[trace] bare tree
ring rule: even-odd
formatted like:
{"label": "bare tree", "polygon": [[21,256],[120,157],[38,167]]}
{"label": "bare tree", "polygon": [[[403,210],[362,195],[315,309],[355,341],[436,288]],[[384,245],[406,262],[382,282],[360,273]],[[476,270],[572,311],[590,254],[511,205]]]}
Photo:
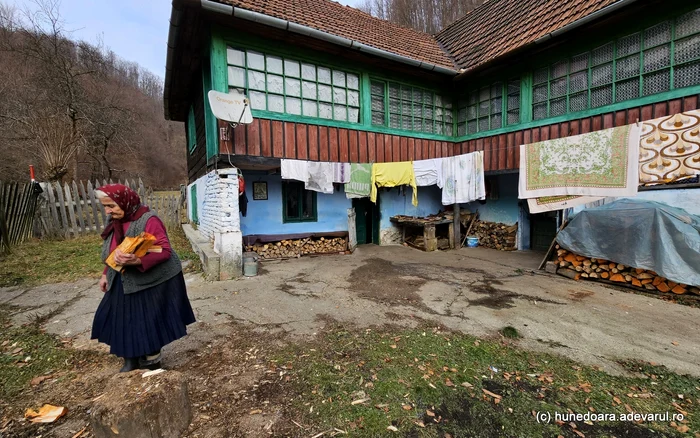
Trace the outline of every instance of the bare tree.
{"label": "bare tree", "polygon": [[57,0],[38,0],[21,11],[6,5],[0,0],[0,174],[4,180],[26,178],[27,164],[37,164],[42,177],[53,182],[66,178],[124,178],[142,177],[154,186],[173,187],[186,180],[184,131],[179,123],[163,120],[163,87],[161,78],[134,63],[120,58],[99,40],[95,44],[71,40],[59,13]]}
{"label": "bare tree", "polygon": [[386,20],[430,34],[435,34],[483,3],[486,0],[364,0],[359,9],[378,18]]}

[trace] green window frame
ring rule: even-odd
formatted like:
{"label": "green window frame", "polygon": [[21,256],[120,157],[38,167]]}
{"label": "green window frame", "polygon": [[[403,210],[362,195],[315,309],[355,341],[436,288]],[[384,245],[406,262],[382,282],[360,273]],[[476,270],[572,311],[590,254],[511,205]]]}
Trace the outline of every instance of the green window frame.
{"label": "green window frame", "polygon": [[240,90],[248,94],[252,110],[256,110],[361,124],[360,112],[361,100],[360,77],[357,73],[299,60],[291,57],[275,55],[254,50],[238,48],[227,46],[228,82],[229,88]]}
{"label": "green window frame", "polygon": [[507,81],[498,81],[468,92],[459,100],[457,120],[457,135],[461,136],[494,130],[506,126],[520,123],[521,78],[515,78]]}
{"label": "green window frame", "polygon": [[188,144],[188,150],[191,155],[195,150],[197,145],[196,134],[196,128],[195,121],[194,110],[192,106],[190,106],[188,117],[186,125]]}
{"label": "green window frame", "polygon": [[604,44],[590,51],[560,60],[548,66],[535,70],[533,74],[532,103],[532,114],[535,121],[606,106],[700,84],[700,8],[672,19],[662,22]]}
{"label": "green window frame", "polygon": [[389,81],[372,78],[371,83],[371,99],[372,125],[388,127],[392,129],[451,136],[453,132],[453,107],[451,99],[430,89]]}
{"label": "green window frame", "polygon": [[198,214],[197,193],[197,189],[196,184],[193,184],[190,189],[190,198],[191,208],[192,222],[198,224],[199,224]]}
{"label": "green window frame", "polygon": [[282,181],[282,188],[283,223],[316,222],[318,218],[317,207],[317,192],[306,190],[303,183],[294,181]]}

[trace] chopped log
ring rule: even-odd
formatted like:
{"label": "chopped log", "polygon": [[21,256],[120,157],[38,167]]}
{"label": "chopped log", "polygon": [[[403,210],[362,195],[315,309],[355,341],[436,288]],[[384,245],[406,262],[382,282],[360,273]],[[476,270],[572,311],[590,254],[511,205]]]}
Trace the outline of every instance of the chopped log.
{"label": "chopped log", "polygon": [[662,282],[655,286],[661,292],[665,293],[670,291],[672,289],[664,282]]}
{"label": "chopped log", "polygon": [[610,269],[609,265],[605,264],[601,264],[603,265],[599,265],[599,269],[600,269],[604,271],[609,271]]}
{"label": "chopped log", "polygon": [[626,269],[626,266],[622,264],[617,264],[616,267],[619,270],[617,271],[622,271]]}
{"label": "chopped log", "polygon": [[657,277],[659,276],[655,277],[652,283],[653,286],[657,286],[664,281],[664,278],[662,277]]}
{"label": "chopped log", "polygon": [[603,279],[607,279],[611,276],[610,275],[608,272],[604,271],[600,273],[600,277]]}
{"label": "chopped log", "polygon": [[109,380],[103,397],[96,401],[90,412],[90,421],[93,431],[93,436],[97,438],[112,438],[116,436],[133,438],[180,437],[188,428],[192,415],[185,376],[176,371],[165,371],[143,379],[144,370],[117,374]]}
{"label": "chopped log", "polygon": [[633,286],[640,287],[642,286],[642,284],[638,279],[634,278],[632,278],[631,282]]}
{"label": "chopped log", "polygon": [[656,291],[656,287],[652,284],[648,283],[649,284],[644,284],[644,287],[648,290]]}
{"label": "chopped log", "polygon": [[641,279],[641,284],[644,285],[651,284],[653,281],[653,279],[643,279],[642,281]]}
{"label": "chopped log", "polygon": [[570,263],[578,262],[577,261],[577,259],[575,255],[571,253],[568,253],[564,259],[564,260]]}
{"label": "chopped log", "polygon": [[614,274],[610,277],[610,279],[611,281],[616,282],[620,282],[624,283],[625,281],[625,277],[620,274],[616,274],[618,273]]}
{"label": "chopped log", "polygon": [[675,294],[684,294],[687,292],[686,288],[682,285],[677,285],[671,289],[671,293],[672,292]]}
{"label": "chopped log", "polygon": [[610,272],[613,274],[618,274],[619,272],[620,271],[616,268],[611,268]]}
{"label": "chopped log", "polygon": [[576,272],[569,269],[561,269],[557,271],[557,273],[568,278],[572,279],[576,279],[576,277],[578,274]]}
{"label": "chopped log", "polygon": [[679,284],[670,280],[667,281],[668,286],[672,289]]}
{"label": "chopped log", "polygon": [[599,278],[599,274],[595,272],[591,272],[589,275],[589,279],[590,278],[598,279]]}
{"label": "chopped log", "polygon": [[625,275],[624,277],[625,281],[629,283],[630,282],[632,282],[633,277],[629,275]]}
{"label": "chopped log", "polygon": [[654,277],[655,276],[647,272],[641,272],[643,273],[638,273],[637,278],[640,280],[653,279]]}

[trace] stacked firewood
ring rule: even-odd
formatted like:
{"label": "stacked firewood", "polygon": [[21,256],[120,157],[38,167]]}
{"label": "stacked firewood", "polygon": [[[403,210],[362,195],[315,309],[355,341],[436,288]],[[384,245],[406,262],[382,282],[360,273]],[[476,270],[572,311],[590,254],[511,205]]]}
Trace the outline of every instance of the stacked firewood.
{"label": "stacked firewood", "polygon": [[649,291],[666,293],[670,292],[678,295],[689,293],[700,295],[700,288],[674,282],[658,275],[652,271],[632,267],[607,260],[580,256],[561,248],[556,244],[557,249],[555,262],[558,267],[557,273],[576,280],[584,279],[600,281],[606,281]]}
{"label": "stacked firewood", "polygon": [[485,247],[507,251],[512,251],[517,249],[517,245],[516,241],[518,225],[517,224],[510,226],[500,223],[485,222],[479,220],[474,225],[470,234],[476,235],[479,239],[479,245]]}
{"label": "stacked firewood", "polygon": [[338,253],[344,253],[347,249],[347,239],[342,237],[336,238],[309,238],[290,240],[282,240],[277,242],[263,243],[256,243],[253,245],[247,245],[244,250],[255,252],[264,259],[293,258],[299,257],[304,255]]}

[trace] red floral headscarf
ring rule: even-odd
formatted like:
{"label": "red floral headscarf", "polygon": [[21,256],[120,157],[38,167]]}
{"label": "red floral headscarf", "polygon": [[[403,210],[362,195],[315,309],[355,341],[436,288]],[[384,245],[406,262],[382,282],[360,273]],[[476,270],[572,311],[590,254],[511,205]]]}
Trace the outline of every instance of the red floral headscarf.
{"label": "red floral headscarf", "polygon": [[[101,237],[106,240],[113,231],[117,244],[120,244],[124,239],[122,223],[129,222],[137,220],[145,213],[149,211],[148,207],[141,204],[140,196],[135,191],[124,185],[120,184],[108,184],[97,189],[103,192],[119,206],[125,213],[123,218],[118,220],[111,219],[103,232],[102,231]],[[115,226],[116,221],[121,226]]]}

